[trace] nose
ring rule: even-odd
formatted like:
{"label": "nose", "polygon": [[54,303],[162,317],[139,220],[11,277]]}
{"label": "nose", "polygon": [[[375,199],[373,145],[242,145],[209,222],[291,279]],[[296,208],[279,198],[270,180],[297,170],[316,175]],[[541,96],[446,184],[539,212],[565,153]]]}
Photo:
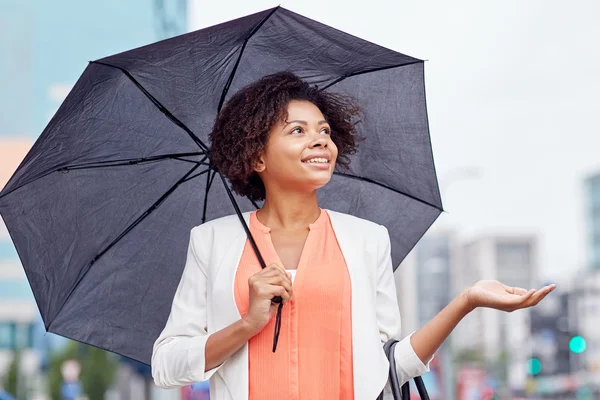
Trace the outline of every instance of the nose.
{"label": "nose", "polygon": [[326,148],[327,146],[327,136],[325,135],[319,134],[309,143],[309,148],[316,148],[314,147],[321,148]]}

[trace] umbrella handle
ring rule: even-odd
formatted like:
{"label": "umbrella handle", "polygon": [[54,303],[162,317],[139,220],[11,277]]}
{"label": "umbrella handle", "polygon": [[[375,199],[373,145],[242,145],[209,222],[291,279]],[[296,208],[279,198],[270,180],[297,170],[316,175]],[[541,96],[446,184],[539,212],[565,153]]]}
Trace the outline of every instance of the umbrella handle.
{"label": "umbrella handle", "polygon": [[[265,262],[247,225],[244,219],[241,211],[223,175],[217,172],[221,179],[231,202],[242,225],[245,231],[256,256],[260,264],[263,269],[267,267]],[[273,352],[275,352],[277,346],[279,334],[281,327],[281,318],[283,301],[281,296],[276,296],[271,299],[271,303],[279,304],[276,319],[276,324],[274,333]]]}

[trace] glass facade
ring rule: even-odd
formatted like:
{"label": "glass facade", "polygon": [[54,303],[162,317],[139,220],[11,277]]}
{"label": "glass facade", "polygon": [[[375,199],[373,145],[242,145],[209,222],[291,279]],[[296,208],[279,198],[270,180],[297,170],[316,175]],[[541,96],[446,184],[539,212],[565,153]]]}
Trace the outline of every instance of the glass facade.
{"label": "glass facade", "polygon": [[[59,2],[48,2],[29,0],[0,0],[0,52],[3,56],[0,63],[0,189],[4,186],[10,177],[90,61],[187,32],[187,1],[177,0],[107,0],[100,2],[84,2],[76,0],[66,0]],[[37,309],[28,281],[23,276],[18,255],[0,217],[0,264],[4,270],[0,272],[0,305],[4,306],[0,311],[0,349],[35,348],[44,353],[50,347],[60,346],[65,341],[56,335],[46,334],[39,314],[30,322],[21,322],[22,316],[15,320],[15,309],[20,313],[30,315],[29,311]]]}
{"label": "glass facade", "polygon": [[585,184],[586,219],[587,229],[587,237],[589,252],[589,264],[592,269],[600,270],[600,173],[599,173],[586,179]]}
{"label": "glass facade", "polygon": [[0,62],[0,89],[3,94],[0,98],[0,137],[37,137],[43,129],[89,61],[151,43],[158,40],[184,33],[187,27],[187,2],[180,0],[144,0],[88,2],[69,0],[58,2],[42,2],[31,0],[0,0],[0,54],[11,54]]}
{"label": "glass facade", "polygon": [[29,349],[34,347],[34,337],[33,332],[35,328],[33,323],[25,323],[7,322],[0,322],[0,350],[5,349]]}

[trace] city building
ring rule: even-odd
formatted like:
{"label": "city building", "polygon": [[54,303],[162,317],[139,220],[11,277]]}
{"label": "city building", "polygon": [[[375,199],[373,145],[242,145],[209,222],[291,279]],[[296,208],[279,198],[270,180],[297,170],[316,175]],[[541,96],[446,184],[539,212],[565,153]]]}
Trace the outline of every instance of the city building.
{"label": "city building", "polygon": [[597,326],[600,319],[600,269],[593,267],[574,276],[570,300],[571,312],[575,318],[570,320],[573,335],[580,336],[584,341],[579,353],[574,359],[571,365],[574,373],[600,396],[600,331]]}
{"label": "city building", "polygon": [[[483,362],[495,370],[495,376],[515,391],[523,390],[526,384],[526,365],[530,350],[529,310],[520,310],[513,313],[505,313],[495,310],[482,308],[474,310],[457,328],[455,336],[462,339],[452,342],[458,352],[473,352],[480,355]],[[528,289],[538,284],[537,245],[535,236],[523,235],[491,236],[478,238],[461,246],[452,275],[454,280],[453,285],[457,288],[465,288],[482,279],[498,280],[504,284]]]}
{"label": "city building", "polygon": [[[0,4],[0,50],[4,56],[0,69],[0,89],[4,95],[0,99],[0,189],[4,186],[90,61],[187,32],[187,0],[145,0],[89,2],[70,0],[59,2],[41,2],[30,0],[4,0]],[[14,349],[24,348],[22,364],[31,371],[42,368],[48,349],[65,343],[58,336],[45,333],[34,298],[7,229],[0,218],[0,380],[12,360]],[[162,393],[154,398],[170,398]]]}
{"label": "city building", "polygon": [[599,172],[588,177],[584,182],[585,198],[585,209],[587,232],[587,243],[589,251],[588,264],[591,269],[600,270],[600,172]]}
{"label": "city building", "polygon": [[576,374],[600,396],[600,330],[598,330],[598,321],[600,321],[600,171],[588,176],[584,181],[584,201],[587,253],[587,262],[585,267],[572,277],[571,306],[576,320],[571,322],[575,327],[575,332],[585,340],[585,347],[577,358],[577,362],[572,366]]}

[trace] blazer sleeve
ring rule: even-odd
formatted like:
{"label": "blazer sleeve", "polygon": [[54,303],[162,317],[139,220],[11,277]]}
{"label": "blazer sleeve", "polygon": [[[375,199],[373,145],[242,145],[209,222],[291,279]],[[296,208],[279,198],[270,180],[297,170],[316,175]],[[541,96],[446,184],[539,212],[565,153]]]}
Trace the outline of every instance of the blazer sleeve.
{"label": "blazer sleeve", "polygon": [[200,227],[196,227],[191,230],[190,239],[185,267],[174,297],[170,313],[166,325],[154,344],[151,362],[152,375],[156,385],[165,388],[173,388],[191,384],[209,379],[223,364],[208,371],[205,370],[205,346],[209,336],[207,328],[207,269],[206,262],[197,254],[207,254],[203,252],[199,253],[197,247],[203,242],[198,239]]}
{"label": "blazer sleeve", "polygon": [[386,227],[380,226],[380,233],[378,242],[378,259],[376,305],[377,317],[382,345],[392,337],[400,342],[395,347],[395,354],[396,368],[400,385],[417,376],[419,376],[429,371],[429,364],[432,358],[425,364],[421,361],[414,351],[410,341],[412,334],[400,340],[401,328],[401,321],[391,258],[391,248],[389,235]]}

